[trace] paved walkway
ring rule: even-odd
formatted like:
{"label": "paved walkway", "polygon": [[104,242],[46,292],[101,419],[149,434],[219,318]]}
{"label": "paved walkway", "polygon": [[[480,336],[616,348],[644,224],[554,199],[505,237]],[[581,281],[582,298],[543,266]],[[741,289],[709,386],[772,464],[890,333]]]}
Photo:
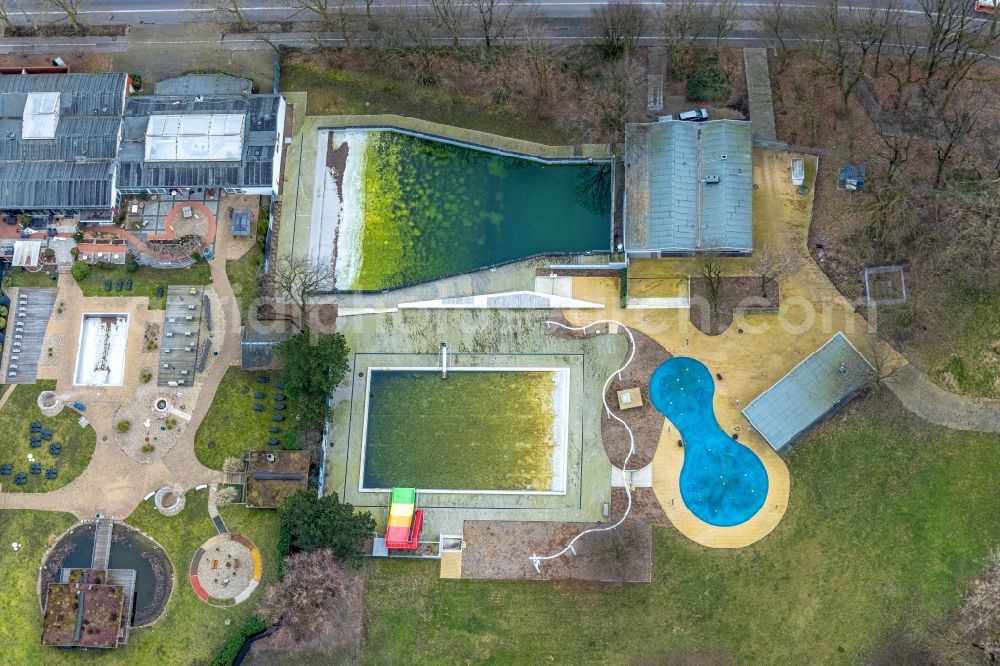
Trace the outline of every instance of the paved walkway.
{"label": "paved walkway", "polygon": [[953,429],[991,433],[1000,433],[1000,401],[954,394],[936,385],[925,375],[911,365],[907,365],[885,382],[888,387],[908,410],[927,421]]}
{"label": "paved walkway", "polygon": [[[91,517],[96,513],[122,518],[128,517],[146,495],[166,485],[183,490],[204,484],[223,482],[223,472],[204,467],[194,454],[194,436],[226,371],[239,357],[239,312],[225,269],[229,234],[220,234],[217,243],[217,258],[210,263],[214,287],[224,305],[223,312],[216,314],[213,331],[213,346],[219,353],[200,377],[201,395],[184,435],[160,461],[142,465],[123,451],[116,442],[113,430],[114,417],[121,402],[121,397],[88,400],[87,416],[96,432],[97,444],[91,463],[79,477],[64,487],[48,493],[0,493],[0,509],[32,509],[70,512],[80,518]],[[83,299],[78,284],[68,275],[59,275],[59,300],[68,304],[81,304],[93,299]],[[75,314],[67,320],[79,320]],[[142,331],[135,332],[141,339]]]}
{"label": "paved walkway", "polygon": [[770,141],[777,141],[776,127],[773,106],[772,93],[767,56],[767,50],[763,48],[743,48],[744,60],[751,120],[752,120],[752,138]]}

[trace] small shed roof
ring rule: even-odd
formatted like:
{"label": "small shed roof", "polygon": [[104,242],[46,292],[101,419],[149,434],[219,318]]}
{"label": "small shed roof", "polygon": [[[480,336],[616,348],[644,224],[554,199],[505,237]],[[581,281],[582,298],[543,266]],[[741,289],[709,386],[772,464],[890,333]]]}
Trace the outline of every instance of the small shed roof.
{"label": "small shed roof", "polygon": [[841,408],[870,380],[873,367],[842,333],[838,332],[824,345],[804,359],[775,384],[756,398],[743,409],[743,413],[750,423],[778,453],[784,453],[793,442],[815,425]]}

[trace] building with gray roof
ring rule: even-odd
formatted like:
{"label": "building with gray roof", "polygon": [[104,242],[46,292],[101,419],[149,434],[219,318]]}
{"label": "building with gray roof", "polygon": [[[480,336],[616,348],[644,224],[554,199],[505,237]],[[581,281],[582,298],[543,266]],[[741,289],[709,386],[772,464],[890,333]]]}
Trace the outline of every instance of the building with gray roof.
{"label": "building with gray roof", "polygon": [[122,116],[128,88],[128,77],[126,73],[103,74],[25,74],[0,76],[0,210],[45,214],[90,211],[89,219],[110,222],[116,199],[116,159],[121,134]]}
{"label": "building with gray roof", "polygon": [[743,255],[752,253],[752,144],[750,122],[720,119],[701,123],[669,120],[655,123],[626,125],[624,224],[624,249],[631,257],[650,257],[692,254],[702,252]]}
{"label": "building with gray roof", "polygon": [[190,75],[157,83],[155,96],[128,96],[131,81],[126,73],[105,74],[0,74],[0,211],[46,216],[78,216],[86,222],[112,222],[121,194],[168,194],[175,190],[215,189],[233,193],[270,195],[278,192],[285,120],[285,101],[280,95],[253,95],[250,80],[223,75]]}
{"label": "building with gray roof", "polygon": [[775,384],[756,398],[743,409],[743,414],[758,433],[780,454],[786,453],[795,441],[848,403],[871,381],[875,369],[842,333],[838,332],[828,342],[804,359]]}

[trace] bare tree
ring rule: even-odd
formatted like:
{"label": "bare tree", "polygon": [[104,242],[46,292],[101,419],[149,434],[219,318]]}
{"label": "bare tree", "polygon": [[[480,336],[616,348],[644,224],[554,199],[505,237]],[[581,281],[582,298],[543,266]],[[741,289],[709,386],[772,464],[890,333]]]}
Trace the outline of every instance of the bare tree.
{"label": "bare tree", "polygon": [[630,56],[634,53],[647,26],[647,11],[644,5],[632,1],[619,0],[599,5],[592,10],[592,20],[598,40],[598,48],[604,58],[614,60],[626,55]]}
{"label": "bare tree", "polygon": [[705,253],[700,258],[700,271],[706,286],[711,316],[714,317],[718,310],[722,284],[722,265],[718,256],[714,253]]}
{"label": "bare tree", "polygon": [[275,299],[293,304],[298,313],[290,318],[301,331],[309,328],[310,315],[316,306],[314,299],[316,293],[333,288],[335,281],[335,274],[332,264],[315,264],[305,258],[283,258],[278,260],[271,270],[267,273],[264,279],[269,280],[274,289]]}
{"label": "bare tree", "polygon": [[11,28],[15,25],[11,17],[11,12],[9,0],[0,0],[0,20],[6,27]]}
{"label": "bare tree", "polygon": [[80,19],[80,8],[81,0],[45,0],[45,6],[50,10],[64,15],[66,20],[68,20],[74,32],[81,33],[86,29]]}
{"label": "bare tree", "polygon": [[739,22],[740,6],[738,0],[716,0],[713,4],[713,10],[715,25],[715,43],[716,49],[721,48],[721,43],[732,35],[736,28]]}
{"label": "bare tree", "polygon": [[784,250],[775,248],[765,243],[751,255],[750,268],[760,279],[761,296],[768,299],[767,287],[769,282],[792,271],[794,264],[794,255]]}
{"label": "bare tree", "polygon": [[348,0],[289,0],[289,7],[313,15],[317,23],[317,41],[319,45],[319,36],[325,33],[334,32],[343,40],[345,48],[350,48],[358,30],[358,20],[354,4]]}
{"label": "bare tree", "polygon": [[460,38],[469,20],[470,6],[470,0],[428,0],[440,27],[451,37],[453,47],[458,48]]}
{"label": "bare tree", "polygon": [[861,69],[867,62],[870,55],[874,56],[873,77],[878,78],[882,52],[887,37],[900,20],[901,12],[898,0],[869,0],[866,6],[851,6],[847,8],[848,37],[854,46],[861,54]]}
{"label": "bare tree", "polygon": [[989,57],[989,51],[1000,43],[1000,32],[995,14],[985,21],[974,10],[974,5],[964,0],[918,0],[925,24],[923,51],[924,86],[925,96],[931,92],[944,96],[944,100],[939,103],[942,109],[946,108],[975,65]]}
{"label": "bare tree", "polygon": [[907,364],[904,358],[894,351],[890,345],[880,339],[877,330],[877,320],[875,326],[871,326],[871,321],[866,336],[867,358],[872,367],[869,377],[869,387],[874,388],[881,384],[888,382],[897,377],[899,373]]}
{"label": "bare tree", "polygon": [[325,627],[337,621],[337,614],[345,612],[343,605],[345,577],[340,564],[328,548],[294,553],[285,560],[282,579],[266,589],[258,604],[258,612],[268,622],[281,625],[279,631],[290,633],[293,640],[300,641],[309,636],[314,636]]}
{"label": "bare tree", "polygon": [[518,5],[518,0],[470,0],[477,15],[487,51],[491,51],[495,42],[504,38],[511,18]]}
{"label": "bare tree", "polygon": [[681,71],[686,57],[695,43],[705,32],[711,19],[711,7],[694,0],[662,0],[658,16],[662,33],[664,37],[671,71],[675,76]]}
{"label": "bare tree", "polygon": [[251,32],[253,27],[245,12],[244,5],[246,4],[246,0],[207,0],[209,6],[213,7],[222,20],[233,22],[239,32]]}
{"label": "bare tree", "polygon": [[534,91],[532,95],[536,109],[540,109],[549,99],[551,92],[553,74],[555,67],[553,57],[554,48],[551,42],[551,34],[541,17],[534,13],[530,13],[524,20],[519,31],[520,37],[519,49],[523,59],[527,64],[534,83]]}
{"label": "bare tree", "polygon": [[953,110],[940,110],[941,116],[931,119],[931,123],[935,128],[935,143],[936,171],[933,185],[936,189],[941,186],[945,166],[957,147],[963,144],[972,131],[979,117],[980,108],[973,103],[966,103]]}
{"label": "bare tree", "polygon": [[623,57],[613,62],[605,64],[601,71],[600,86],[592,101],[596,107],[595,112],[599,114],[602,126],[605,131],[617,138],[623,137],[625,124],[638,113],[639,93],[643,86],[643,81],[638,64],[628,57]]}
{"label": "bare tree", "polygon": [[769,0],[771,1],[754,5],[754,18],[763,28],[767,39],[771,46],[777,49],[779,58],[779,63],[783,68],[787,60],[788,50],[787,41],[797,39],[795,32],[801,19],[800,13],[790,0]]}

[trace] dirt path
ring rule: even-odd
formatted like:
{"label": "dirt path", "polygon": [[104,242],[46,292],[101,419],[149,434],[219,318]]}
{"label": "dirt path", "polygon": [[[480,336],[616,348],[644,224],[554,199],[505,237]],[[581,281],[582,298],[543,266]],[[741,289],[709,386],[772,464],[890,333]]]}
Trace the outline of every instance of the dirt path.
{"label": "dirt path", "polygon": [[0,400],[0,410],[5,404],[10,396],[17,385],[15,384],[10,384],[4,392]]}
{"label": "dirt path", "polygon": [[[239,343],[239,311],[225,269],[228,234],[222,233],[217,240],[217,258],[211,262],[213,285],[225,310],[216,320],[213,347],[218,353],[201,378],[200,397],[184,435],[161,460],[148,464],[141,464],[124,452],[117,444],[113,435],[114,416],[119,402],[94,402],[86,414],[96,432],[97,442],[94,455],[89,465],[79,477],[64,487],[48,493],[0,493],[0,509],[33,509],[70,512],[80,518],[89,517],[97,513],[122,518],[127,517],[147,495],[166,484],[186,490],[199,485],[223,482],[223,472],[207,468],[198,461],[194,451],[194,436],[209,407],[221,380],[230,365],[238,361]],[[60,276],[60,290],[80,290],[69,276]]]}

